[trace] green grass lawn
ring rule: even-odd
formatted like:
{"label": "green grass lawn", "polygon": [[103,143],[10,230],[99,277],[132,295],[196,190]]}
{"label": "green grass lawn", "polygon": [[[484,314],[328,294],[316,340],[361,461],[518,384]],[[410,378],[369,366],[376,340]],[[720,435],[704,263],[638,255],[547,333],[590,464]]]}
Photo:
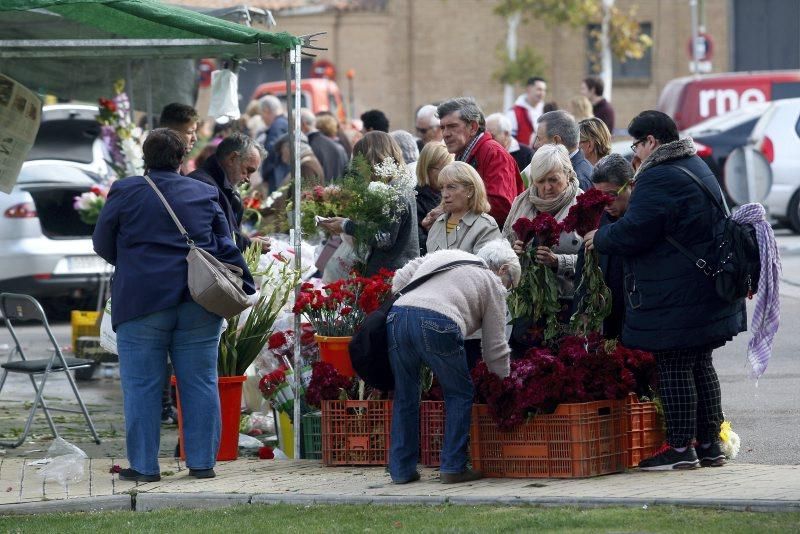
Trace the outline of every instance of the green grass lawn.
{"label": "green grass lawn", "polygon": [[379,506],[375,505],[345,506],[244,505],[236,507],[213,510],[171,510],[151,512],[121,512],[50,514],[34,516],[0,516],[0,532],[65,533],[91,532],[138,533],[153,532],[178,533],[223,532],[227,534],[261,533],[370,532],[516,532],[547,531],[570,532],[648,532],[705,533],[797,532],[800,528],[800,513],[758,513],[670,507],[602,508],[584,509],[569,507],[558,508],[495,506]]}

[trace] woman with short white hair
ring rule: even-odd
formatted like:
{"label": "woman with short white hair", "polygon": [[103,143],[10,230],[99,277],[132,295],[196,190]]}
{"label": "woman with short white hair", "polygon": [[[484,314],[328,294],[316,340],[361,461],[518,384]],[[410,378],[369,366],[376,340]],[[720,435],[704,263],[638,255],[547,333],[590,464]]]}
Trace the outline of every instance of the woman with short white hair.
{"label": "woman with short white hair", "polygon": [[[579,186],[578,178],[572,167],[566,147],[559,144],[548,144],[540,147],[536,152],[528,168],[531,186],[514,200],[503,230],[503,235],[513,246],[515,251],[522,255],[524,244],[512,229],[517,220],[523,217],[533,220],[539,213],[545,212],[550,214],[560,223],[567,215],[571,206],[575,204],[577,196],[583,193]],[[560,322],[564,323],[568,322],[574,291],[575,264],[582,242],[581,237],[575,232],[562,232],[557,245],[551,248],[546,246],[536,246],[535,262],[546,265],[556,273],[558,282],[558,296],[562,311],[559,315]],[[531,328],[531,320],[516,319],[512,333],[512,347],[519,352],[541,343],[539,329]]]}
{"label": "woman with short white hair", "polygon": [[445,404],[445,426],[441,456],[440,477],[441,483],[459,483],[481,478],[481,473],[467,468],[467,447],[474,390],[464,349],[464,338],[480,329],[483,331],[484,359],[489,370],[502,377],[508,376],[510,368],[510,349],[505,336],[507,290],[519,283],[521,272],[518,258],[508,243],[501,239],[484,245],[478,256],[459,250],[442,250],[411,261],[394,274],[392,292],[400,291],[415,279],[454,263],[472,260],[473,264],[456,266],[439,272],[397,299],[387,316],[387,334],[389,342],[389,356],[395,380],[389,469],[393,482],[402,484],[419,480],[420,476],[416,469],[419,457],[419,422],[420,368],[423,363],[430,367],[442,387]]}

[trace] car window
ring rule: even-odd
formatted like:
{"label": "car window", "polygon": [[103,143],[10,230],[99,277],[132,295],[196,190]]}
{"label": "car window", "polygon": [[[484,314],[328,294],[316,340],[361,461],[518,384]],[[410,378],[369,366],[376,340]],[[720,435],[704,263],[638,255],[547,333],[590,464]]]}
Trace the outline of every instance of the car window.
{"label": "car window", "polygon": [[769,107],[769,103],[758,103],[749,105],[726,114],[714,117],[690,127],[684,131],[684,134],[690,136],[698,136],[709,133],[726,131],[739,126],[748,121],[752,120],[755,122],[765,111]]}
{"label": "car window", "polygon": [[28,183],[49,182],[82,184],[90,186],[100,182],[100,177],[93,173],[68,165],[28,165],[23,167],[18,178],[18,183]]}

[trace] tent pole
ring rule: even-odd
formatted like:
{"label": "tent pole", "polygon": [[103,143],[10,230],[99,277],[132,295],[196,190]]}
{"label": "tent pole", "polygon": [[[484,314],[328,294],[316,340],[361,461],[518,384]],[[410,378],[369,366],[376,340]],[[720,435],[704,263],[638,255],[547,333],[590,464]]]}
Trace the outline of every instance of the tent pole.
{"label": "tent pole", "polygon": [[[297,45],[285,55],[287,108],[290,137],[290,159],[294,164],[294,219],[293,242],[295,258],[295,269],[301,271],[301,218],[300,207],[302,180],[300,169],[300,161],[298,157],[301,131],[300,126],[300,78],[301,46]],[[300,459],[300,448],[302,436],[301,421],[301,404],[300,397],[302,378],[301,351],[301,314],[295,314],[294,319],[295,344],[294,349],[294,370],[295,383],[294,400],[294,459]],[[292,67],[294,67],[295,81],[295,91],[292,95]],[[299,296],[300,286],[295,287],[295,299]]]}
{"label": "tent pole", "polygon": [[[146,114],[148,130],[152,131],[154,126],[153,113],[152,77],[151,66],[151,61],[148,59],[145,60],[145,67],[147,79],[146,100]],[[133,118],[133,110],[130,111]]]}

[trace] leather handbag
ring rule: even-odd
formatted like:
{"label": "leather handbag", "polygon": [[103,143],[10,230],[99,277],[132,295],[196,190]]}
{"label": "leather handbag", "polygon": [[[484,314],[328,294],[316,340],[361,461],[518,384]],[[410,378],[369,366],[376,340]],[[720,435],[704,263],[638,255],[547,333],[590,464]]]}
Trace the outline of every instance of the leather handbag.
{"label": "leather handbag", "polygon": [[186,257],[188,268],[188,286],[193,300],[207,311],[228,319],[240,313],[249,306],[249,298],[242,288],[243,284],[242,277],[244,272],[240,267],[221,262],[204,249],[197,247],[161,192],[149,176],[143,176],[149,185],[153,188],[189,246],[189,251]]}

